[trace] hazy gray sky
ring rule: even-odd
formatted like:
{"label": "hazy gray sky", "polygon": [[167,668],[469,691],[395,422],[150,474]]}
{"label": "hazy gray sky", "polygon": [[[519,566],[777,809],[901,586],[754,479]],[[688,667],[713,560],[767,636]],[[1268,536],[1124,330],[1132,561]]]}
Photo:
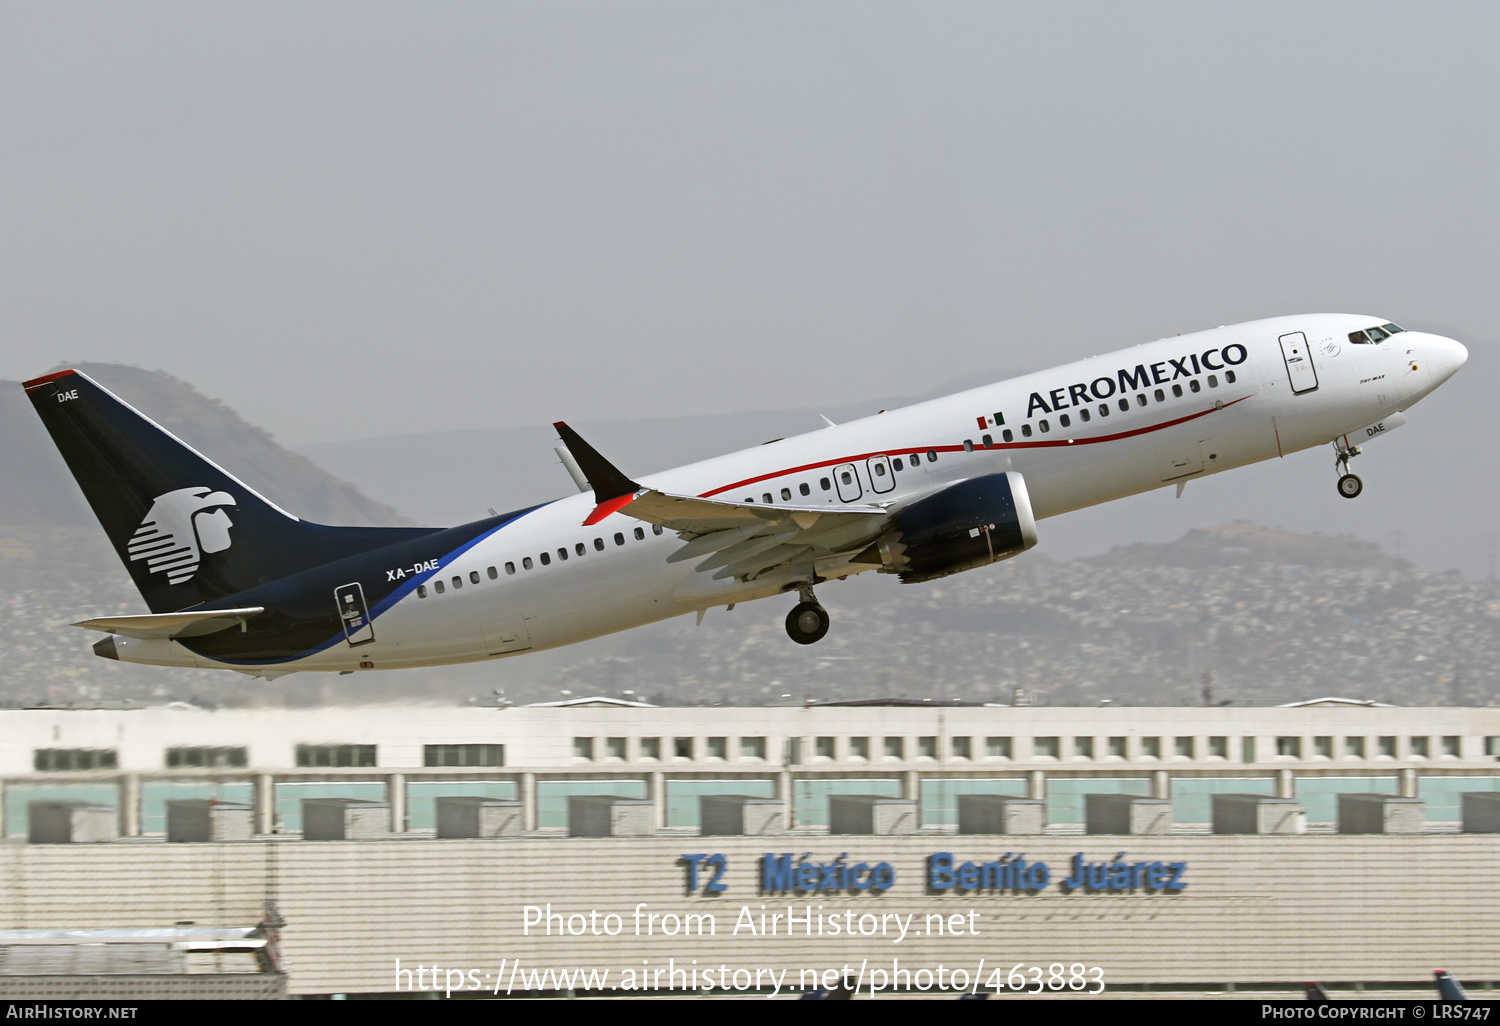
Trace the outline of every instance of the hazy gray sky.
{"label": "hazy gray sky", "polygon": [[1483,344],[1498,337],[1500,6],[1492,3],[1014,4],[881,3],[45,3],[0,4],[0,376],[31,377],[61,360],[112,360],[168,369],[294,443],[424,430],[834,403],[922,388],[974,367],[1040,367],[1173,333],[1290,311],[1359,311],[1455,333],[1476,351],[1465,375],[1494,375]]}

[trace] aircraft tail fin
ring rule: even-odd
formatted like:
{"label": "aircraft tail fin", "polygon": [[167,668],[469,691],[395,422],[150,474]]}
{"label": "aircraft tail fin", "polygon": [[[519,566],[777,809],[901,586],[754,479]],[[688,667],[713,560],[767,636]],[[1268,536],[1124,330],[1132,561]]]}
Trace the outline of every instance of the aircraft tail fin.
{"label": "aircraft tail fin", "polygon": [[1434,971],[1435,983],[1439,993],[1440,1000],[1450,1001],[1457,1000],[1468,1000],[1468,996],[1457,980],[1448,972],[1444,970]]}
{"label": "aircraft tail fin", "polygon": [[153,612],[173,612],[226,597],[321,564],[427,533],[430,529],[329,527],[303,521],[282,509],[80,372],[67,370],[22,383],[28,395],[120,557]]}

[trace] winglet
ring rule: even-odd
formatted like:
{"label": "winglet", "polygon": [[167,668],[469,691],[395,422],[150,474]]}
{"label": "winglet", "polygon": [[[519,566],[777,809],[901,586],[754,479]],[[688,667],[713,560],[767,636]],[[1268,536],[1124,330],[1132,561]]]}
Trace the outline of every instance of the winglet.
{"label": "winglet", "polygon": [[627,477],[564,422],[555,422],[554,427],[593,490],[598,507],[588,521],[592,523],[614,512],[643,490],[642,486]]}

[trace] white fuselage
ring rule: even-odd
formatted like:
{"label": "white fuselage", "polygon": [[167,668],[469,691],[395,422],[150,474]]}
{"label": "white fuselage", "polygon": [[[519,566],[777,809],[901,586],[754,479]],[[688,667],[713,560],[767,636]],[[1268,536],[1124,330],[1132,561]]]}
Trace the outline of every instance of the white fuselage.
{"label": "white fuselage", "polygon": [[[641,485],[669,493],[761,503],[899,506],[959,480],[1010,470],[1023,474],[1037,520],[1326,443],[1402,412],[1457,370],[1467,355],[1460,344],[1436,335],[1401,331],[1378,344],[1352,345],[1348,334],[1383,323],[1375,317],[1324,314],[1270,319],[1169,338],[640,478]],[[377,616],[373,641],[356,647],[340,644],[277,667],[277,671],[388,668],[462,662],[560,646],[686,613],[772,595],[797,585],[784,574],[716,580],[689,561],[667,562],[684,541],[618,512],[589,527],[581,526],[596,505],[592,493],[579,493],[535,509],[500,527],[458,555],[433,551],[442,571]],[[120,658],[179,665],[226,666],[167,641],[132,644]],[[871,563],[844,563],[819,574],[840,577],[877,567]],[[1282,338],[1301,332],[1307,353],[1285,353]]]}

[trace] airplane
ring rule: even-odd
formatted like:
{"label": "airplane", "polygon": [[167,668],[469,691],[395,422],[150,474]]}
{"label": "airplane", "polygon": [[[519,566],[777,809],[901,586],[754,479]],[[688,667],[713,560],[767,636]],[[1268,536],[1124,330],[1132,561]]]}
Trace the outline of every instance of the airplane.
{"label": "airplane", "polygon": [[1340,496],[1355,498],[1364,485],[1347,467],[1364,444],[1405,424],[1405,411],[1457,372],[1469,355],[1460,342],[1362,315],[1316,314],[1267,319],[1171,337],[843,424],[839,424],[633,480],[563,422],[555,425],[563,445],[556,450],[579,494],[451,528],[324,527],[286,512],[78,371],[64,370],[23,385],[151,612],[97,617],[76,624],[109,635],[92,646],[99,656],[128,662],[234,670],[268,679],[299,670],[348,672],[469,662],[553,648],[668,618],[784,594],[798,597],[785,622],[791,641],[806,645],[824,638],[831,623],[814,587],[871,570],[919,584],[1016,556],[1038,544],[1038,521],[1097,504],[1206,476],[1331,443]]}

